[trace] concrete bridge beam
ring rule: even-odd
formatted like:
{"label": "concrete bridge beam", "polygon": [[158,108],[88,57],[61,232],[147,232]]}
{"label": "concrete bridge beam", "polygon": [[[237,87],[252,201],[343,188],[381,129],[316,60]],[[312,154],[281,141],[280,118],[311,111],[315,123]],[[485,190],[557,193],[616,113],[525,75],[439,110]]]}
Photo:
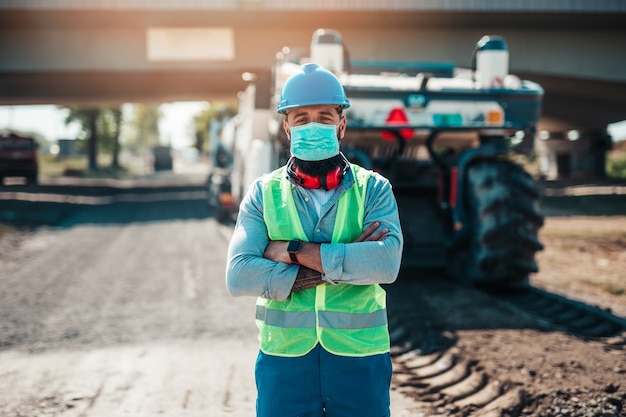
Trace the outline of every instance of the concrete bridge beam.
{"label": "concrete bridge beam", "polygon": [[[546,91],[544,113],[555,119],[596,128],[626,118],[626,29],[623,24],[624,13],[537,13],[432,11],[271,11],[252,8],[238,10],[163,11],[153,10],[49,10],[45,11],[5,10],[0,13],[0,104],[55,103],[59,104],[222,99],[232,97],[244,87],[241,72],[265,72],[272,66],[276,52],[286,45],[308,47],[312,33],[319,25],[341,30],[353,60],[389,60],[451,62],[458,66],[469,66],[474,45],[485,33],[505,36],[509,47],[511,72],[540,83]],[[233,59],[211,59],[178,61],[150,60],[148,53],[148,29],[165,27],[184,28],[231,28]],[[221,44],[212,44],[209,38],[205,48],[224,48]]]}

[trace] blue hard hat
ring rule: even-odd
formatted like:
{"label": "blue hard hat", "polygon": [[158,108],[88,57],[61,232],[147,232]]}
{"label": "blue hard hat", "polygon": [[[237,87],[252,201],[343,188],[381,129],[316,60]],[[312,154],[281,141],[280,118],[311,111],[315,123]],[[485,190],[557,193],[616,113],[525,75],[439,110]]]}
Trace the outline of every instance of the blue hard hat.
{"label": "blue hard hat", "polygon": [[290,77],[286,82],[281,93],[281,99],[277,109],[277,113],[284,113],[288,110],[293,108],[311,105],[317,105],[326,104],[340,107],[344,109],[350,107],[350,102],[346,97],[345,92],[338,78],[331,72],[314,63],[309,63],[301,66],[300,71]]}

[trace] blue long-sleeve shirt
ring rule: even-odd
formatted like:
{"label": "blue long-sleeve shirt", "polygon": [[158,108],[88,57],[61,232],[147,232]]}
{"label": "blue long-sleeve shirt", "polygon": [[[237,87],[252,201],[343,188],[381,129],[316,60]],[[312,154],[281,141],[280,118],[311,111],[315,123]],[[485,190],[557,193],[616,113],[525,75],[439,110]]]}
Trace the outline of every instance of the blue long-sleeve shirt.
{"label": "blue long-sleeve shirt", "polygon": [[[321,277],[330,283],[347,283],[356,285],[377,284],[389,284],[396,280],[401,261],[403,241],[397,205],[391,185],[387,179],[375,172],[369,179],[365,198],[364,229],[378,220],[380,227],[389,229],[386,239],[378,241],[347,243],[330,243],[337,212],[337,203],[342,193],[354,185],[352,170],[348,170],[347,174],[340,185],[328,192],[333,194],[322,208],[319,216],[308,190],[292,183],[293,195],[303,228],[309,242],[321,243],[320,250],[322,265],[325,272]],[[269,241],[268,231],[263,218],[262,185],[259,178],[249,189],[240,206],[237,220],[229,247],[226,271],[226,284],[228,292],[233,296],[259,296],[270,299],[283,300],[289,296],[298,271],[298,265],[272,261],[263,257],[264,251]]]}

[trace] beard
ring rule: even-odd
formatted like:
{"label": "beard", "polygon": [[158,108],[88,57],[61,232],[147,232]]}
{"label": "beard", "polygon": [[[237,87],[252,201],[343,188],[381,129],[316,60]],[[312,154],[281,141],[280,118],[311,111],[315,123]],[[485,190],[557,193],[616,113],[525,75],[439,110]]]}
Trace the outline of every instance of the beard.
{"label": "beard", "polygon": [[307,161],[294,157],[294,166],[298,168],[303,173],[310,176],[324,177],[330,172],[338,168],[343,167],[344,161],[340,153],[330,158],[319,161]]}

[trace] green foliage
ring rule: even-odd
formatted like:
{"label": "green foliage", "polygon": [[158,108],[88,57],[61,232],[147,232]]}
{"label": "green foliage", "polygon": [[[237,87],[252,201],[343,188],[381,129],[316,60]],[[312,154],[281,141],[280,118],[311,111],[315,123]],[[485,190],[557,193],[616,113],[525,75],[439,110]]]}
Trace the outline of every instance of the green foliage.
{"label": "green foliage", "polygon": [[89,170],[87,155],[64,156],[60,157],[52,154],[40,155],[39,162],[39,174],[41,178],[54,178],[64,176],[79,176],[85,178],[128,178],[134,175],[140,175],[144,173],[144,166],[128,163],[121,169],[113,167],[112,161],[113,155],[105,152],[100,152],[98,156],[98,164],[102,167],[96,171]]}
{"label": "green foliage", "polygon": [[72,106],[68,107],[61,107],[59,108],[69,110],[65,120],[66,125],[76,122],[80,127],[84,138],[89,137],[93,133],[95,133],[91,131],[91,118],[97,118],[99,113],[99,109],[95,108],[88,108],[77,106]]}
{"label": "green foliage", "polygon": [[129,121],[128,126],[130,131],[126,143],[131,148],[143,152],[160,143],[159,120],[162,116],[162,112],[159,109],[160,104],[134,104],[132,107],[132,116]]}
{"label": "green foliage", "polygon": [[39,161],[39,174],[41,178],[48,178],[59,177],[66,174],[65,173],[69,170],[76,172],[86,172],[88,167],[88,162],[85,155],[64,157],[60,158],[54,155],[41,155]]}
{"label": "green foliage", "polygon": [[[66,124],[77,123],[81,126],[81,138],[86,140],[85,147],[89,156],[91,170],[97,168],[99,150],[112,154],[111,167],[119,168],[117,157],[121,149],[120,142],[121,130],[124,123],[124,144],[126,148],[134,150],[140,153],[144,153],[160,143],[159,121],[162,116],[159,104],[132,104],[128,113],[122,111],[122,107],[60,107],[67,110]],[[208,136],[211,120],[233,117],[237,112],[236,102],[218,102],[194,116],[193,124],[196,140],[195,147],[201,152],[205,152],[208,147],[209,140]]]}
{"label": "green foliage", "polygon": [[120,107],[114,107],[101,109],[98,116],[97,125],[99,132],[99,143],[104,151],[113,151],[117,145],[121,127],[122,117],[122,112]]}
{"label": "green foliage", "polygon": [[210,107],[195,115],[194,118],[194,124],[196,140],[196,147],[201,153],[206,149],[210,152],[208,148],[209,142],[209,128],[211,121],[215,119],[219,120],[233,117],[237,112],[237,107],[236,103],[212,103]]}
{"label": "green foliage", "polygon": [[609,153],[607,157],[607,163],[606,165],[607,175],[612,178],[619,179],[626,179],[626,150],[618,150]]}
{"label": "green foliage", "polygon": [[118,168],[119,139],[120,135],[122,120],[122,112],[120,107],[87,107],[74,106],[66,107],[68,113],[65,120],[66,124],[70,124],[74,122],[78,123],[81,127],[82,132],[88,141],[87,149],[88,153],[90,169],[97,169],[98,165],[98,149],[100,148],[113,153],[112,163],[112,167]]}

